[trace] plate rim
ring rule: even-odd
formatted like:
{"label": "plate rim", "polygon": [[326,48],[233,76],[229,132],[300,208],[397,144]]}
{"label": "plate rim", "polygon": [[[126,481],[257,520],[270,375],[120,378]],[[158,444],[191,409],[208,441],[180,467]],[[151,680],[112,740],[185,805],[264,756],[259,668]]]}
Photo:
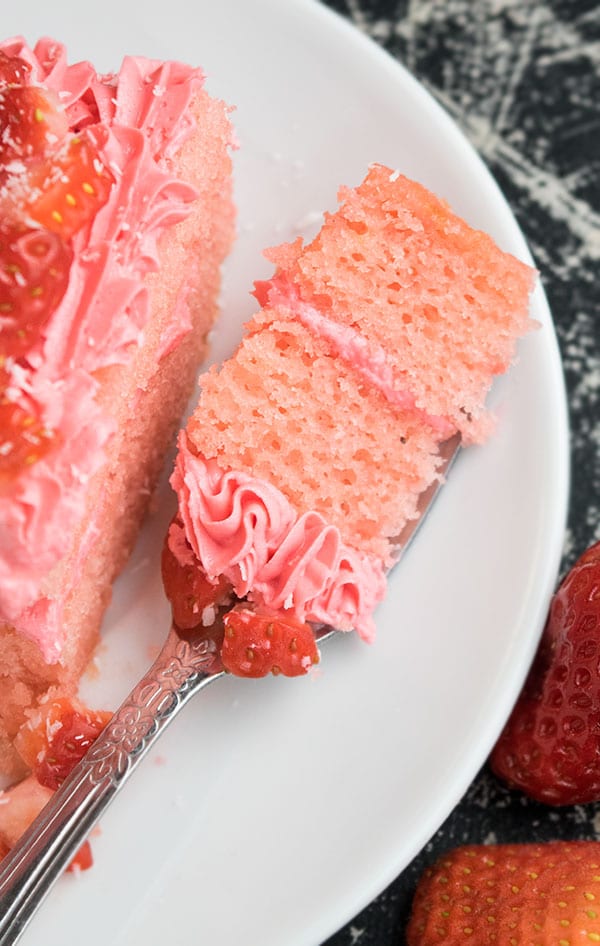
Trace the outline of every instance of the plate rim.
{"label": "plate rim", "polygon": [[[568,411],[565,385],[557,339],[546,297],[540,284],[536,292],[535,306],[549,332],[545,367],[554,380],[552,391],[557,435],[555,447],[556,468],[554,472],[558,505],[553,515],[552,554],[545,557],[543,574],[538,577],[538,599],[534,617],[537,633],[530,636],[527,647],[521,649],[517,672],[512,664],[511,685],[505,689],[493,715],[487,721],[471,764],[454,777],[452,798],[446,793],[419,826],[411,845],[401,852],[390,852],[390,857],[374,871],[371,867],[363,872],[362,881],[349,884],[347,895],[342,899],[338,898],[315,918],[307,916],[307,926],[285,941],[289,945],[306,946],[317,943],[339,930],[386,888],[422,849],[459,802],[483,762],[509,713],[521,687],[535,651],[560,563],[568,509],[569,489]],[[483,180],[502,216],[502,226],[507,227],[520,258],[533,262],[524,236],[506,199],[488,167],[452,117],[432,94],[403,64],[347,19],[316,0],[288,0],[286,5],[277,0],[254,0],[255,5],[280,17],[291,17],[291,11],[314,18],[314,30],[329,31],[332,41],[350,44],[359,54],[372,62],[399,86],[406,82],[434,113],[454,143],[459,144],[471,165],[478,168],[477,186]],[[480,755],[479,765],[473,762]]]}

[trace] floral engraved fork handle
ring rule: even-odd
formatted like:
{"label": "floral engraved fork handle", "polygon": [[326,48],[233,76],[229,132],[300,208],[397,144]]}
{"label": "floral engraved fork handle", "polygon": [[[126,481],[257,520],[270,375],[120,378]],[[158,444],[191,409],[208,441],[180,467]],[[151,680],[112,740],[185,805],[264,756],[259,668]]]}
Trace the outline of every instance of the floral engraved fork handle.
{"label": "floral engraved fork handle", "polygon": [[[85,756],[11,852],[0,864],[0,946],[12,946],[18,939],[33,914],[117,792],[163,730],[192,696],[207,684],[223,675],[217,668],[217,649],[213,642],[190,630],[184,638],[173,627],[163,648],[154,664],[125,701]],[[457,435],[440,446],[439,482],[422,494],[418,503],[419,516],[397,538],[397,561],[417,533],[438,492],[439,487],[460,449],[460,439]],[[319,643],[334,635],[335,631],[320,625],[316,630]]]}
{"label": "floral engraved fork handle", "polygon": [[217,655],[215,644],[206,638],[182,637],[173,627],[160,654],[150,669],[123,703],[84,757],[15,847],[0,864],[0,946],[10,946],[18,940],[32,915],[124,783],[151,746],[192,695],[204,686],[223,675],[214,669]]}
{"label": "floral engraved fork handle", "polygon": [[168,639],[169,653],[162,651],[160,657],[122,705],[82,761],[82,767],[87,773],[87,779],[93,784],[100,784],[107,780],[116,784],[127,776],[162,730],[197,689],[200,681],[204,682],[215,659],[215,644],[208,640],[188,641],[172,633]]}

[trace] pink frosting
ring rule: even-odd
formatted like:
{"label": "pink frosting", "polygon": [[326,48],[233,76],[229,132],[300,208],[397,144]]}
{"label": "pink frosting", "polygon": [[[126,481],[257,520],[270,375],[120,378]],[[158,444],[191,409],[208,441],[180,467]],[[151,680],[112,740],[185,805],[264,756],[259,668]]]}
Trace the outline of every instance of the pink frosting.
{"label": "pink frosting", "polygon": [[398,409],[414,411],[442,439],[446,439],[456,433],[456,426],[446,417],[431,414],[418,406],[414,395],[408,387],[402,386],[382,346],[375,343],[350,326],[335,322],[318,309],[302,300],[297,288],[283,275],[276,275],[272,280],[257,282],[256,295],[260,302],[271,307],[280,306],[290,311],[296,319],[317,336],[324,339],[337,356],[350,363],[357,372],[363,376],[368,383],[378,389],[389,402]]}
{"label": "pink frosting", "polygon": [[[211,580],[222,574],[231,582],[237,595],[263,604],[269,608],[291,610],[299,619],[326,624],[344,630],[355,628],[364,639],[371,640],[374,633],[373,610],[385,594],[386,582],[382,561],[346,546],[338,530],[315,511],[298,514],[287,498],[273,485],[240,471],[224,471],[214,459],[207,459],[191,450],[186,434],[181,432],[177,460],[171,482],[176,492],[186,540]],[[189,555],[178,526],[173,525],[170,534],[170,547],[183,564],[189,564]]]}
{"label": "pink frosting", "polygon": [[[140,58],[125,58],[118,75],[98,75],[88,62],[68,65],[64,46],[44,38],[32,50],[20,38],[0,44],[0,49],[23,58],[32,66],[31,81],[55,93],[65,110],[70,128],[89,135],[115,179],[108,201],[72,241],[74,257],[65,296],[47,324],[41,344],[29,353],[26,367],[9,364],[11,397],[36,405],[46,426],[57,432],[57,447],[21,474],[12,486],[0,494],[0,617],[37,642],[49,663],[59,658],[62,644],[60,604],[44,598],[43,578],[67,551],[69,536],[84,512],[87,480],[101,467],[113,425],[93,401],[98,386],[91,373],[108,365],[127,362],[132,345],[141,341],[149,312],[149,298],[142,280],[159,266],[158,242],[164,230],[186,217],[197,193],[171,173],[168,160],[177,152],[194,125],[187,107],[203,83],[203,72],[174,62],[162,63]],[[189,326],[188,318],[181,327],[173,326],[161,346],[166,353]],[[184,314],[184,299],[174,316]]]}

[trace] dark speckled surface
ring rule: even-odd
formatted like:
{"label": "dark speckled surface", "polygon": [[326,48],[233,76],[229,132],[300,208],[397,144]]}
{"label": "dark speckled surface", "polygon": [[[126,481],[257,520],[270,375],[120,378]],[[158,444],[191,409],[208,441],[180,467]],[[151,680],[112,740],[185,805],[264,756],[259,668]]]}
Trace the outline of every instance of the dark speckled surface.
{"label": "dark speckled surface", "polygon": [[[438,98],[479,151],[500,184],[528,240],[543,281],[556,324],[567,383],[572,433],[572,490],[563,568],[600,536],[600,296],[598,270],[600,259],[600,3],[586,0],[327,0],[328,5],[349,19],[401,61]],[[521,794],[508,792],[484,767],[456,809],[416,859],[378,899],[326,942],[328,946],[402,946],[414,888],[422,870],[447,848],[463,842],[527,841],[560,838],[600,839],[600,804],[554,809],[529,802]]]}

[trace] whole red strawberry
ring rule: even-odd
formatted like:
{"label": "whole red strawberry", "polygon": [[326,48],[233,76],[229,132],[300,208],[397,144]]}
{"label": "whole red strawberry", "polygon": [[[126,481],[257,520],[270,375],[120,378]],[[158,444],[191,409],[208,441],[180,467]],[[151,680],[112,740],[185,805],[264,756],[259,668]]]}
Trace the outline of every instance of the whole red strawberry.
{"label": "whole red strawberry", "polygon": [[555,805],[583,804],[600,799],[600,542],[585,552],[568,574],[554,596],[538,652],[522,693],[504,730],[490,757],[491,769],[512,787],[518,788],[536,800]]}
{"label": "whole red strawberry", "polygon": [[477,845],[458,848],[442,856],[436,864],[423,875],[416,891],[407,932],[407,946],[465,946],[465,942],[477,946],[586,946],[600,942],[600,844],[596,842],[552,842],[543,844],[499,845],[495,846]]}

